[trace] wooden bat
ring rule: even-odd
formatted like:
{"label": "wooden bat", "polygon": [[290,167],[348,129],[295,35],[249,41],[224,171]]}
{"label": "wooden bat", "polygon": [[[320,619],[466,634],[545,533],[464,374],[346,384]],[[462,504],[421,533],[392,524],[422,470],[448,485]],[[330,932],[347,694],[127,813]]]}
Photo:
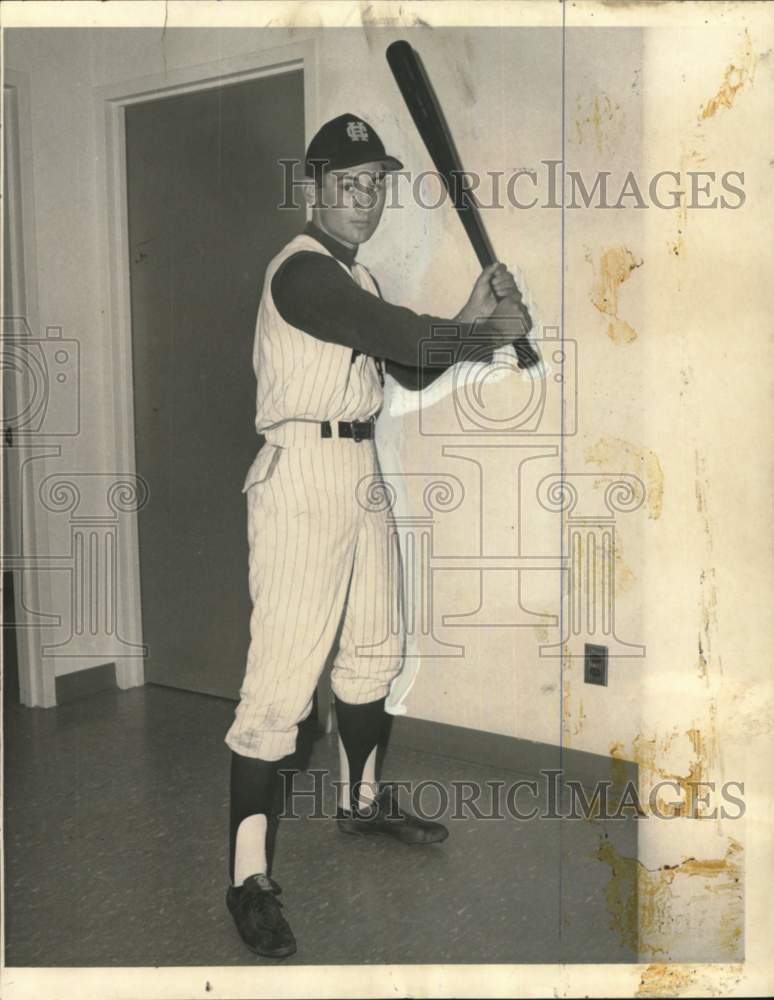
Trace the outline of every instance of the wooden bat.
{"label": "wooden bat", "polygon": [[[396,41],[386,49],[386,58],[409,111],[437,171],[450,197],[482,268],[486,268],[497,261],[473,193],[469,188],[466,174],[441,108],[418,53],[405,41]],[[530,330],[531,322],[519,296],[501,300],[493,316],[528,322],[524,334]],[[521,369],[540,363],[540,356],[524,335],[513,341]]]}

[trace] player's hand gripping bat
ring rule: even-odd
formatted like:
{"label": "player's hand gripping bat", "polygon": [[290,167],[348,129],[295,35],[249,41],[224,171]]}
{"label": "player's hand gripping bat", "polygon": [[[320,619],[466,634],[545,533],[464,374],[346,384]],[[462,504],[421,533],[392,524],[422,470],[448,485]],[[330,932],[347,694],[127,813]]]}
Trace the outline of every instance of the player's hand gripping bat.
{"label": "player's hand gripping bat", "polygon": [[[467,185],[467,178],[439,103],[418,54],[407,41],[396,41],[387,48],[386,58],[413,120],[464,227],[482,268],[489,266],[497,260],[481,217],[479,208],[472,192]],[[523,334],[513,341],[520,368],[527,368],[540,363],[539,354],[525,336],[531,327],[531,319],[519,296],[500,300],[493,316],[501,319],[512,318],[521,328]]]}

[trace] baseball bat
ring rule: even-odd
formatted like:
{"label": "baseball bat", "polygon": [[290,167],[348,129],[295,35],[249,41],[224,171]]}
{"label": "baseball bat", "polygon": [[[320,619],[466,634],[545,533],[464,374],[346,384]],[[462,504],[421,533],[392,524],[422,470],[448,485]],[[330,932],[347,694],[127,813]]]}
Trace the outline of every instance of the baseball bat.
{"label": "baseball bat", "polygon": [[[497,258],[483,223],[478,204],[469,188],[461,160],[439,102],[419,55],[408,42],[401,40],[390,44],[386,51],[386,58],[409,111],[434,165],[450,197],[482,268],[486,268],[496,262]],[[538,363],[541,359],[525,336],[514,341],[520,367],[528,367]],[[527,311],[521,306],[520,299],[515,297],[499,302],[496,316],[522,317]]]}

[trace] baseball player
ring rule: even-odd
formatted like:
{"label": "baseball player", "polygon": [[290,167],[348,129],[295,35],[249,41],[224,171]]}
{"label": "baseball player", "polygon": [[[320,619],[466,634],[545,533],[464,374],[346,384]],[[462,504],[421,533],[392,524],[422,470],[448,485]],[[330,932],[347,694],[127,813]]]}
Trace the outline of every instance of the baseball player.
{"label": "baseball player", "polygon": [[[513,277],[500,263],[482,271],[466,304],[452,320],[418,313],[383,301],[375,278],[356,260],[357,248],[375,233],[384,207],[386,174],[403,166],[386,151],[374,128],[357,116],[346,113],[323,125],[310,144],[306,156],[305,196],[312,220],[268,265],[258,313],[253,358],[257,384],[256,430],[265,439],[245,479],[251,599],[250,642],[239,702],[225,740],[231,751],[230,882],[226,901],[242,939],[256,954],[282,958],[297,950],[294,936],[280,909],[278,884],[270,877],[265,841],[279,762],[295,749],[298,724],[310,714],[315,688],[338,633],[338,648],[331,676],[338,725],[341,780],[336,824],[345,835],[385,835],[407,844],[436,844],[448,836],[443,824],[426,821],[399,808],[389,787],[376,784],[375,762],[390,684],[402,667],[404,636],[391,627],[390,607],[400,603],[399,582],[391,571],[389,514],[362,503],[362,483],[379,478],[373,423],[382,405],[385,370],[409,388],[421,389],[452,363],[481,355],[480,324],[473,344],[472,324],[493,312],[498,299],[517,293]],[[454,322],[461,335],[433,341],[449,355],[443,366],[430,369],[419,366],[420,343]],[[515,336],[493,324],[485,334],[491,352]]]}

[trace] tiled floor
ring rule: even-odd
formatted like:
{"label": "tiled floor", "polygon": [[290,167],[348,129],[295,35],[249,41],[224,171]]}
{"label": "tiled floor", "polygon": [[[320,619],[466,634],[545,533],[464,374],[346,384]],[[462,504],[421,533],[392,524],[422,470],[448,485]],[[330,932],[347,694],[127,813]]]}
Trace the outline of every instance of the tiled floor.
{"label": "tiled floor", "polygon": [[[230,702],[149,685],[126,692],[107,692],[49,710],[31,710],[6,702],[6,964],[27,966],[240,965],[263,962],[243,948],[225,908],[229,757],[223,738],[235,707]],[[608,835],[623,855],[636,856],[636,822],[447,819],[451,834],[445,843],[424,848],[342,836],[331,821],[306,818],[281,821],[273,873],[282,886],[285,911],[299,941],[299,951],[287,964],[620,962],[634,960],[614,925],[605,894],[611,869],[593,855],[601,837]],[[517,776],[414,751],[391,749],[386,758],[384,777],[418,780],[514,781]],[[314,742],[310,768],[336,768],[335,737],[321,737]],[[312,788],[308,772],[296,778],[296,788]],[[333,789],[325,782],[326,808],[333,807]]]}

